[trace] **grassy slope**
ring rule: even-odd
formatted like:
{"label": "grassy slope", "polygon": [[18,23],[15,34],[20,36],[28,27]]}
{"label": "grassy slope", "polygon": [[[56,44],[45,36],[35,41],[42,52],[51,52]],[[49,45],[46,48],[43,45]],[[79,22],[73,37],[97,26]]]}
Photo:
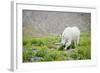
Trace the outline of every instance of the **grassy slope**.
{"label": "grassy slope", "polygon": [[[28,62],[33,61],[31,62],[35,61],[33,62],[37,61],[35,62],[40,61],[54,61],[69,60],[77,60],[90,59],[91,57],[91,52],[89,51],[91,51],[90,47],[91,49],[90,44],[91,44],[90,41],[91,43],[90,38],[90,33],[88,32],[83,32],[80,37],[80,43],[78,47],[77,48],[65,51],[61,50],[58,50],[60,46],[61,45],[57,45],[54,43],[59,43],[60,41],[60,37],[56,36],[39,37],[23,37],[23,49],[24,47],[23,51],[24,49],[23,54],[23,62]],[[31,60],[31,58],[35,58],[33,57],[39,57],[39,60]],[[37,50],[36,52],[32,51],[33,49],[37,49]]]}

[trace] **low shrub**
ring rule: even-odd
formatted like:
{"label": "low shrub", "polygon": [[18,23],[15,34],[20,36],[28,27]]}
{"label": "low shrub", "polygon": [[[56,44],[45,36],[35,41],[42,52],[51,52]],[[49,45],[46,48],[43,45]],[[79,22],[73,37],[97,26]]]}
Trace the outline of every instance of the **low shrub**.
{"label": "low shrub", "polygon": [[[33,58],[37,59],[35,58],[41,58],[37,60],[42,61],[54,61],[69,60],[78,60],[91,59],[91,46],[90,48],[91,44],[91,39],[90,32],[83,32],[82,34],[81,32],[80,41],[79,45],[75,48],[73,46],[72,44],[71,46],[71,48],[73,48],[71,52],[70,53],[70,49],[65,51],[63,50],[65,46],[66,45],[59,45],[54,43],[59,43],[61,39],[60,37],[56,36],[38,37],[24,37],[23,40],[23,47],[26,48],[26,51],[23,52],[23,62],[30,62],[31,57],[32,58]],[[39,51],[33,52],[32,49],[34,49],[34,48],[38,50]],[[34,63],[34,59],[32,60]],[[36,59],[35,61],[37,61]]]}

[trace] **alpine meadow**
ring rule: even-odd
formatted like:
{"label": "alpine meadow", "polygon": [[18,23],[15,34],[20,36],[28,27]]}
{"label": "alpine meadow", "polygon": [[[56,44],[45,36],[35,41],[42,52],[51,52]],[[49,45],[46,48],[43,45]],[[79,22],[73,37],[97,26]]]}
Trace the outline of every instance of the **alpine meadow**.
{"label": "alpine meadow", "polygon": [[[23,62],[40,62],[57,61],[62,61],[79,60],[86,60],[91,59],[91,13],[87,13],[71,12],[54,11],[50,11],[32,10],[23,10],[22,13],[22,21],[23,27],[22,25],[23,31],[22,29],[23,34],[22,39],[23,37],[22,44],[23,42],[22,56]],[[62,34],[65,28],[70,27],[75,27],[79,28],[80,32],[79,44],[77,46],[73,46],[76,44],[71,42],[70,46],[68,46],[69,48],[65,50],[64,49],[66,45],[67,44],[62,45],[61,42],[62,38]],[[65,40],[66,44],[68,40]],[[70,31],[69,33],[71,33]]]}

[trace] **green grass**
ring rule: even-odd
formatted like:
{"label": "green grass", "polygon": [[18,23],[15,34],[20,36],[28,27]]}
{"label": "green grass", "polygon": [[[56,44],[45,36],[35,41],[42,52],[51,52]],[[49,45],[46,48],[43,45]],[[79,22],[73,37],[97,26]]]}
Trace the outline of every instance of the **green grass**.
{"label": "green grass", "polygon": [[[55,43],[59,43],[61,39],[59,36],[54,36],[38,37],[25,37],[24,35],[23,40],[23,49],[24,47],[23,56],[23,62],[39,62],[44,61],[42,62],[47,61],[56,61],[71,60],[78,60],[91,59],[91,48],[90,50],[91,46],[90,48],[91,44],[90,46],[91,43],[90,32],[82,32],[80,38],[80,43],[76,48],[71,50],[72,51],[68,50],[65,51],[63,50],[64,46],[58,45]],[[33,48],[37,50],[35,53],[33,50]],[[36,59],[34,58],[38,58],[38,60]],[[32,60],[30,59],[33,58]]]}

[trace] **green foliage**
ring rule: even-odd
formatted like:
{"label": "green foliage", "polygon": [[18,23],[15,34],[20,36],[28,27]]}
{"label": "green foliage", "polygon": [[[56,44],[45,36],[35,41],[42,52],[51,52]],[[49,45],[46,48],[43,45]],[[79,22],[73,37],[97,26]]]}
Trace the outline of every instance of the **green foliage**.
{"label": "green foliage", "polygon": [[63,50],[65,46],[66,45],[62,45],[57,49],[59,50]]}
{"label": "green foliage", "polygon": [[[42,49],[38,49],[38,51],[36,52],[32,52],[32,49],[27,49],[27,51],[24,51],[23,54],[23,62],[30,62],[30,59],[33,57],[41,57],[42,59],[38,61],[54,61],[67,60],[67,53],[63,51],[53,50],[51,50],[43,48]],[[35,62],[34,59],[33,61]]]}
{"label": "green foliage", "polygon": [[[71,49],[65,51],[63,50],[65,46],[66,45],[61,46],[63,45],[57,45],[54,43],[59,43],[61,39],[60,37],[56,36],[39,37],[23,37],[23,48],[27,48],[25,49],[27,50],[23,51],[23,62],[30,62],[30,60],[33,56],[34,59],[34,57],[38,57],[40,58],[39,61],[55,61],[70,60],[78,60],[91,59],[91,46],[90,48],[91,44],[90,46],[91,42],[91,38],[90,34],[91,36],[90,32],[82,32],[80,36],[80,42],[78,46],[73,49],[69,50]],[[34,48],[38,51],[34,52],[31,50],[34,49]],[[73,44],[69,47],[73,48]],[[35,62],[35,60],[32,60],[32,62]]]}
{"label": "green foliage", "polygon": [[31,49],[24,49],[23,54],[23,62],[29,62],[31,57],[34,55],[34,54]]}
{"label": "green foliage", "polygon": [[66,53],[63,51],[56,51],[58,50],[51,51],[50,50],[45,54],[44,58],[44,61],[55,61],[66,60],[67,58],[67,53]]}

